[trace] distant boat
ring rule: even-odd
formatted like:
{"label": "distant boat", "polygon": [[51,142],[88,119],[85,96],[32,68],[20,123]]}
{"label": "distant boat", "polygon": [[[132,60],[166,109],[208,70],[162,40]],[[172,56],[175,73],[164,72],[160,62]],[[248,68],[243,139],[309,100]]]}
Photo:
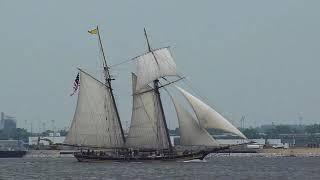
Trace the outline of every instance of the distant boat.
{"label": "distant boat", "polygon": [[[77,105],[71,126],[63,144],[80,148],[74,155],[79,161],[130,161],[153,160],[183,160],[204,159],[209,153],[218,152],[229,148],[229,146],[220,146],[218,142],[207,132],[206,128],[213,128],[223,130],[234,134],[246,139],[242,133],[221,115],[212,108],[185,90],[180,87],[176,86],[176,88],[188,102],[196,115],[196,118],[178,102],[178,101],[165,87],[174,84],[183,78],[178,75],[175,63],[168,48],[151,49],[145,29],[144,31],[148,47],[148,52],[132,59],[137,62],[137,71],[132,76],[133,105],[130,129],[127,137],[125,137],[115,100],[111,81],[114,80],[110,74],[102,46],[98,27],[89,32],[98,36],[100,49],[103,57],[103,69],[105,82],[101,82],[91,75],[83,70],[79,68],[79,88]],[[168,92],[174,105],[178,119],[180,131],[180,143],[184,148],[175,148],[171,143],[161,96],[162,92]],[[168,76],[176,79],[172,81],[167,80]]]}
{"label": "distant boat", "polygon": [[21,143],[19,140],[0,140],[0,158],[20,158],[24,156],[27,152],[21,145],[22,141]]}
{"label": "distant boat", "polygon": [[25,154],[26,156],[27,151],[20,150],[16,150],[4,151],[0,150],[0,158],[20,158],[24,156]]}

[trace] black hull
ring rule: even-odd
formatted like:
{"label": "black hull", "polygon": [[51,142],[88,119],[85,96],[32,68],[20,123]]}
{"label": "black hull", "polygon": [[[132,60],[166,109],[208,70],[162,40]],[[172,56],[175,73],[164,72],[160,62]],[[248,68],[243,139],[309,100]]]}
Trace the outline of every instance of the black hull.
{"label": "black hull", "polygon": [[198,159],[202,161],[203,157],[202,155],[183,155],[171,156],[153,157],[112,157],[104,156],[86,155],[82,155],[74,154],[75,158],[80,162],[88,162],[107,161],[117,161],[115,162],[124,161],[173,161],[184,160],[182,161]]}
{"label": "black hull", "polygon": [[208,154],[213,153],[218,153],[219,151],[227,149],[229,147],[224,147],[220,148],[216,148],[208,150],[204,150],[196,152],[185,154],[170,154],[159,156],[113,156],[107,155],[91,154],[80,152],[76,152],[74,153],[74,157],[80,162],[89,162],[110,161],[114,161],[118,162],[121,161],[125,162],[134,161],[180,161],[199,160],[203,160]]}
{"label": "black hull", "polygon": [[0,151],[0,158],[20,158],[24,156],[25,154],[26,156],[27,151]]}

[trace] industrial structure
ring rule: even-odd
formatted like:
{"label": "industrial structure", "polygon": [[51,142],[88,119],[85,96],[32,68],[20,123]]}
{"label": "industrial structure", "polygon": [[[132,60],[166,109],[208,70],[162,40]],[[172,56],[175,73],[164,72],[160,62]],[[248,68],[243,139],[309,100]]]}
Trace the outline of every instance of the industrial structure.
{"label": "industrial structure", "polygon": [[16,128],[16,121],[14,117],[6,115],[5,114],[4,112],[1,112],[0,126],[0,130],[2,130],[10,134],[10,132],[14,131]]}

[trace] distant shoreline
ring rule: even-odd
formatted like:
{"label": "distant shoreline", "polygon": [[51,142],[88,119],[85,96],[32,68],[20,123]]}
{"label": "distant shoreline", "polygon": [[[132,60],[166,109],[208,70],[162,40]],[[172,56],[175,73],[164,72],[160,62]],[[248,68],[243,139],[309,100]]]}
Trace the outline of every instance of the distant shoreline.
{"label": "distant shoreline", "polygon": [[263,153],[271,155],[286,156],[320,156],[320,148],[312,148],[296,147],[298,148],[280,149],[275,149],[271,148],[258,150],[258,153]]}
{"label": "distant shoreline", "polygon": [[[213,153],[208,156],[208,158],[218,156],[244,156],[242,157],[250,156],[254,156],[275,157],[320,157],[320,148],[305,148],[301,147],[301,148],[278,149],[269,148],[265,149],[258,149],[256,153]],[[73,155],[71,154],[63,154],[61,155],[59,150],[30,150],[25,157],[28,158],[46,158],[50,157],[54,158],[58,158],[73,157]]]}

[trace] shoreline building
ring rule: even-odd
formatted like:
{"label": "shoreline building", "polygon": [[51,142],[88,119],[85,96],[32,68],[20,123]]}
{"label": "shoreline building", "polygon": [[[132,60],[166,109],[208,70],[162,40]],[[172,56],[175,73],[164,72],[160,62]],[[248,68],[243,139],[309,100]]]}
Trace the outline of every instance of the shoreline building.
{"label": "shoreline building", "polygon": [[14,117],[8,116],[4,114],[6,113],[2,112],[1,113],[0,128],[0,130],[3,130],[7,132],[11,132],[11,131],[16,129],[16,121]]}
{"label": "shoreline building", "polygon": [[47,146],[52,145],[58,143],[63,143],[65,139],[65,136],[60,136],[60,133],[49,133],[49,136],[31,136],[27,139],[29,139],[28,144],[29,146],[34,145],[40,145]]}

